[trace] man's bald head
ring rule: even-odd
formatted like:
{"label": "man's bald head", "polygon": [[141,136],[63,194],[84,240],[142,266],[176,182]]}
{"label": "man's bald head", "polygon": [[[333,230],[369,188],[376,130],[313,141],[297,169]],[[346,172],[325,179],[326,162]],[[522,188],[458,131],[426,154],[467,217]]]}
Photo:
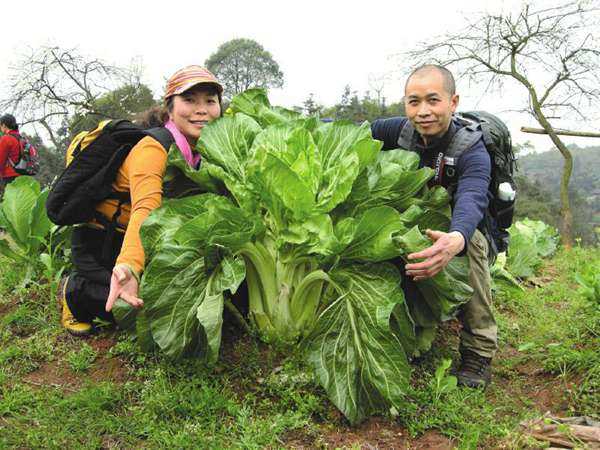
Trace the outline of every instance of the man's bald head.
{"label": "man's bald head", "polygon": [[450,97],[454,96],[456,93],[456,87],[454,78],[451,72],[446,68],[442,66],[433,64],[425,64],[414,69],[408,77],[406,81],[405,88],[405,92],[411,78],[416,77],[424,76],[429,74],[433,72],[438,73],[442,76],[444,89]]}

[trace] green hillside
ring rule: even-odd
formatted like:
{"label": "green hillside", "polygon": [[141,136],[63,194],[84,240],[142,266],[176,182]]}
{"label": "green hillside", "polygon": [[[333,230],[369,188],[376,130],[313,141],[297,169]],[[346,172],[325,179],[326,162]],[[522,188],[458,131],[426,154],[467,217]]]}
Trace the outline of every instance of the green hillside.
{"label": "green hillside", "polygon": [[[562,156],[556,149],[545,152],[525,155],[519,158],[517,181],[519,189],[519,199],[517,205],[517,216],[521,218],[526,216],[543,220],[557,227],[560,205],[559,198],[560,182],[564,161]],[[574,158],[574,167],[570,182],[571,205],[573,214],[575,235],[588,244],[597,242],[598,236],[594,229],[600,226],[600,146],[582,148],[572,144],[570,147]]]}

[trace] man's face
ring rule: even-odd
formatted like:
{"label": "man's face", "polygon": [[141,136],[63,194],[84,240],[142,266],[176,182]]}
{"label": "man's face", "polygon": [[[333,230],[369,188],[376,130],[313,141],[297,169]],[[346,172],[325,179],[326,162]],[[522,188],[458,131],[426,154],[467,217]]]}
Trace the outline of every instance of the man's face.
{"label": "man's face", "polygon": [[448,130],[452,115],[456,110],[458,103],[458,95],[451,95],[446,91],[442,74],[434,70],[414,74],[408,81],[405,91],[404,102],[407,116],[426,144],[433,138],[439,138]]}

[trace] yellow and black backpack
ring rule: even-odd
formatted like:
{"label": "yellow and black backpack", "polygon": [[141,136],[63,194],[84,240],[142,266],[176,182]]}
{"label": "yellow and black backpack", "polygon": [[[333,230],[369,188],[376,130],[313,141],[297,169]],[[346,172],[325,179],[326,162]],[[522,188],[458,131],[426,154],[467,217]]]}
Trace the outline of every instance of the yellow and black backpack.
{"label": "yellow and black backpack", "polygon": [[[122,204],[130,202],[130,193],[114,191],[112,185],[115,180],[118,170],[133,147],[144,137],[151,136],[159,142],[167,152],[175,140],[170,132],[162,127],[145,130],[127,120],[108,120],[99,123],[96,129],[80,133],[74,138],[67,149],[65,169],[52,185],[46,204],[47,214],[51,221],[58,225],[71,225],[90,222],[93,218],[106,226],[115,224]],[[120,204],[114,217],[106,218],[96,211],[96,205],[107,199],[117,199]]]}

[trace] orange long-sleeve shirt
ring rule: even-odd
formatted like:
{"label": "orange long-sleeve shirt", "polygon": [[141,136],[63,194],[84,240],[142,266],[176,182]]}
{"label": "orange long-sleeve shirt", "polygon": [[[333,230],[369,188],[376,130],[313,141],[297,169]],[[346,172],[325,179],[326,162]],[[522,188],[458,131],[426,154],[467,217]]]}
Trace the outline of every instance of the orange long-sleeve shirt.
{"label": "orange long-sleeve shirt", "polygon": [[[162,197],[162,181],[166,167],[167,153],[158,141],[149,136],[144,138],[135,145],[119,169],[113,186],[115,190],[125,192],[129,191],[131,196],[131,204],[123,204],[118,222],[121,227],[126,229],[122,248],[116,262],[128,265],[139,278],[144,268],[145,256],[140,237],[140,227],[151,211],[161,205]],[[118,200],[107,200],[98,205],[97,210],[108,218],[112,218],[118,206]]]}

